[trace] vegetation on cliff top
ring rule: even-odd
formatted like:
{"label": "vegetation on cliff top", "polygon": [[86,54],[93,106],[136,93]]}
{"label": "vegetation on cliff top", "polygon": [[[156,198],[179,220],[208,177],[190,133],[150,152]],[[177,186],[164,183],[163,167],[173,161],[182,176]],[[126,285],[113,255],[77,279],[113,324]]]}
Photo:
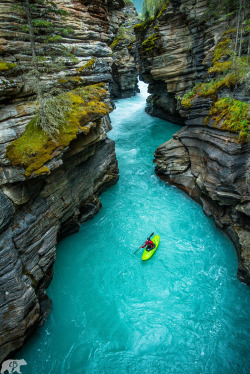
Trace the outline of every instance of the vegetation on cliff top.
{"label": "vegetation on cliff top", "polygon": [[162,15],[163,11],[167,8],[170,3],[170,1],[168,0],[144,0],[143,5],[143,20],[146,21],[147,21],[155,17],[158,17]]}
{"label": "vegetation on cliff top", "polygon": [[214,126],[220,128],[224,130],[235,132],[239,132],[239,141],[243,141],[248,138],[249,122],[250,119],[248,113],[248,104],[238,100],[228,97],[224,97],[217,100],[212,106],[209,112],[209,116],[205,119],[205,126],[211,118],[214,122]]}
{"label": "vegetation on cliff top", "polygon": [[198,82],[191,91],[187,92],[182,98],[181,103],[184,108],[190,109],[199,97],[209,97],[212,101],[212,106],[208,116],[205,120],[205,125],[211,123],[210,119],[214,119],[214,126],[219,126],[221,129],[239,133],[239,141],[247,141],[249,128],[248,104],[240,101],[233,98],[235,88],[245,83],[250,71],[249,60],[249,28],[247,22],[243,22],[242,26],[225,32],[215,47],[211,60],[211,66],[209,67],[207,77],[205,82]]}
{"label": "vegetation on cliff top", "polygon": [[[8,145],[6,149],[6,158],[15,166],[20,166],[24,167],[26,176],[33,174],[43,174],[48,172],[48,168],[44,164],[55,157],[64,148],[76,137],[79,132],[88,133],[90,129],[88,122],[92,121],[109,113],[111,109],[102,101],[107,97],[107,92],[104,88],[104,84],[100,83],[95,85],[79,88],[69,92],[61,94],[56,100],[63,102],[62,110],[59,114],[55,108],[56,113],[59,117],[57,122],[61,125],[58,132],[53,138],[40,127],[39,114],[29,122],[25,131],[22,136]],[[52,112],[46,115],[52,115]]]}
{"label": "vegetation on cliff top", "polygon": [[[60,119],[61,111],[60,106],[64,105],[63,101],[63,96],[59,96],[60,100],[53,97],[59,94],[59,90],[55,86],[48,89],[46,80],[42,79],[45,74],[59,71],[65,67],[65,61],[69,56],[64,46],[60,43],[65,35],[73,33],[73,29],[69,27],[62,27],[58,26],[58,20],[65,24],[65,16],[67,16],[68,12],[58,7],[57,4],[49,0],[41,0],[34,2],[31,0],[19,0],[13,5],[13,9],[21,14],[23,23],[19,26],[23,33],[27,34],[27,40],[29,40],[29,48],[28,55],[31,54],[30,69],[23,72],[23,79],[25,83],[25,90],[36,94],[38,105],[38,114],[36,123],[50,136],[57,132],[60,125]],[[46,48],[41,48],[41,42]]]}

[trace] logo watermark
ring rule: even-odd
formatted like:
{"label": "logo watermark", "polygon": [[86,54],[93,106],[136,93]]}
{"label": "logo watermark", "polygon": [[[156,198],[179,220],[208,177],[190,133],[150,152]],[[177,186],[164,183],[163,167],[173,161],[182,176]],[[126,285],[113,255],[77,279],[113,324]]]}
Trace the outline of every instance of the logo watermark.
{"label": "logo watermark", "polygon": [[19,359],[21,360],[7,360],[3,362],[1,370],[1,374],[5,374],[5,373],[7,370],[9,374],[17,372],[18,374],[22,374],[22,372],[20,370],[20,366],[25,365],[27,365],[27,362],[23,359]]}

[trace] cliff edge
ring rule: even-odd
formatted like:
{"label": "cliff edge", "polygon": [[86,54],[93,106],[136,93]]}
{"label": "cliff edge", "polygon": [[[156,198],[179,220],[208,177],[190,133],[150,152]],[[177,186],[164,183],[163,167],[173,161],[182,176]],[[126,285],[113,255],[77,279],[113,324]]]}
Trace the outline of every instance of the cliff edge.
{"label": "cliff edge", "polygon": [[239,259],[238,276],[241,281],[250,285],[249,184],[249,86],[247,82],[249,75],[249,41],[248,8],[222,1],[219,5],[212,1],[171,0],[166,2],[159,12],[144,22],[134,26],[140,57],[140,77],[149,84],[149,96],[146,110],[148,113],[185,126],[169,141],[158,148],[155,153],[156,173],[165,180],[181,188],[202,205],[205,213],[214,217],[216,224],[226,232],[235,245]]}
{"label": "cliff edge", "polygon": [[[120,19],[125,20],[128,16],[122,11],[127,8],[123,0],[59,1],[19,2],[8,0],[0,2],[1,37],[0,56],[0,117],[1,125],[0,158],[0,204],[1,208],[0,229],[0,326],[0,362],[21,347],[34,330],[48,315],[51,303],[46,294],[46,290],[52,278],[58,240],[79,230],[80,223],[92,217],[101,207],[99,196],[103,189],[117,182],[119,175],[114,143],[106,135],[111,128],[109,114],[112,109],[110,98],[110,87],[113,81],[112,68],[114,59],[111,47],[117,28],[112,23],[114,8],[119,12]],[[135,91],[137,77],[126,90],[127,94]],[[129,68],[136,74],[132,61]],[[119,79],[127,72],[124,68]]]}

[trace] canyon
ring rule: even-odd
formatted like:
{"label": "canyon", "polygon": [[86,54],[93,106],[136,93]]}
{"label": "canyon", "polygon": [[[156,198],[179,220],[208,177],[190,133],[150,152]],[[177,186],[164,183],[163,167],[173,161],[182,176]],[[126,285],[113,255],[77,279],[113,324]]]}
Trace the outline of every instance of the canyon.
{"label": "canyon", "polygon": [[[1,132],[0,153],[1,164],[0,171],[0,201],[2,214],[0,221],[1,238],[0,287],[1,302],[0,322],[1,326],[0,341],[0,361],[21,347],[34,330],[48,315],[51,303],[45,292],[53,277],[53,265],[56,255],[56,243],[66,236],[79,230],[80,224],[94,215],[101,207],[99,196],[103,189],[117,182],[119,175],[114,143],[106,136],[111,127],[109,114],[112,109],[111,97],[132,94],[137,90],[137,74],[133,56],[129,54],[128,43],[119,48],[116,59],[112,56],[111,45],[120,27],[128,18],[131,23],[131,13],[136,17],[135,9],[130,4],[126,5],[122,0],[110,1],[56,1],[56,7],[52,16],[56,18],[54,30],[62,33],[58,43],[46,43],[37,36],[36,47],[43,85],[46,94],[55,90],[61,93],[62,106],[70,103],[70,120],[60,135],[51,137],[35,126],[34,121],[38,109],[31,62],[31,42],[25,30],[26,14],[17,7],[14,0],[1,1],[1,31],[0,90],[1,94],[0,109]],[[117,72],[115,76],[112,72],[115,62],[122,54],[129,61],[127,69],[123,67],[121,74]],[[60,47],[63,54],[63,64],[60,60],[55,68],[50,51]],[[45,1],[40,7],[39,12],[45,14],[48,6]]]}
{"label": "canyon", "polygon": [[[149,84],[149,94],[146,110],[149,114],[183,126],[169,141],[159,146],[155,152],[156,173],[164,180],[181,188],[203,207],[204,212],[215,219],[216,224],[227,233],[235,245],[239,259],[238,276],[241,281],[250,284],[249,223],[249,144],[246,138],[246,131],[232,130],[224,125],[224,117],[217,111],[218,101],[228,97],[241,103],[244,112],[249,99],[249,88],[245,79],[233,85],[231,74],[227,83],[221,81],[218,63],[229,63],[220,43],[226,48],[226,40],[234,40],[235,16],[214,19],[209,16],[206,1],[171,0],[154,19],[141,23],[132,4],[121,0],[73,0],[54,1],[59,9],[64,11],[64,18],[59,15],[55,16],[54,27],[61,34],[59,43],[45,44],[37,36],[36,47],[39,54],[39,67],[46,94],[57,91],[62,102],[70,106],[67,123],[57,138],[46,135],[34,125],[38,110],[36,92],[32,79],[32,61],[30,39],[25,31],[26,15],[17,8],[14,0],[0,1],[1,16],[0,77],[0,120],[1,126],[0,159],[0,202],[2,214],[0,220],[0,280],[1,327],[0,338],[0,362],[17,351],[49,314],[51,302],[46,293],[53,276],[53,266],[56,256],[56,244],[66,236],[78,231],[81,223],[93,217],[101,207],[99,196],[103,190],[118,181],[119,173],[114,142],[106,136],[111,127],[109,115],[113,108],[113,99],[130,97],[138,91],[138,71],[141,80]],[[59,46],[64,50],[62,61],[58,61],[56,68],[49,52]],[[209,89],[201,84],[210,84],[212,78],[218,86]],[[242,35],[245,45],[250,32],[246,29]],[[223,101],[224,109],[230,110],[231,102]],[[46,12],[46,4],[41,4],[40,12]],[[215,53],[219,51],[221,55],[216,61]]]}
{"label": "canyon", "polygon": [[[238,59],[232,62],[230,49],[236,37],[236,25],[235,12],[227,14],[225,9],[220,15],[218,7],[216,16],[209,9],[206,1],[182,1],[168,1],[158,15],[141,24],[135,26],[140,57],[140,77],[149,84],[149,94],[146,111],[150,114],[184,126],[172,139],[158,148],[155,153],[156,172],[162,179],[181,188],[195,200],[201,204],[205,213],[214,218],[217,225],[226,232],[235,245],[239,259],[238,278],[249,285],[250,279],[249,192],[249,144],[248,140],[249,118],[249,87],[247,80],[249,69],[242,68],[247,52],[249,29],[242,24],[242,44],[246,48]],[[238,69],[243,69],[244,73],[235,72],[232,66],[238,63]],[[242,122],[242,128],[235,126]]]}

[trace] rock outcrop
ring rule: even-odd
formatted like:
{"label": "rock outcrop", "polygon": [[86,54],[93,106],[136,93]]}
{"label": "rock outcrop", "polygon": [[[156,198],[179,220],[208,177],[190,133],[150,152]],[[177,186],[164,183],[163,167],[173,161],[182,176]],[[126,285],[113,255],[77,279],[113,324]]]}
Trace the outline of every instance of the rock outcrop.
{"label": "rock outcrop", "polygon": [[175,134],[174,138],[160,146],[155,153],[156,173],[166,181],[177,186],[190,195],[193,199],[201,204],[205,213],[209,216],[214,217],[216,224],[226,232],[235,245],[239,259],[238,276],[241,281],[250,284],[250,258],[249,247],[250,239],[249,210],[250,206],[249,197],[249,145],[246,143],[237,143],[235,140],[235,135],[212,128],[201,128],[195,125],[191,127],[187,127]]}
{"label": "rock outcrop", "polygon": [[147,112],[173,122],[187,125],[169,141],[158,148],[155,153],[156,173],[165,180],[181,188],[202,205],[205,213],[214,217],[217,225],[225,231],[235,244],[239,260],[238,278],[250,285],[249,208],[249,168],[248,117],[249,88],[246,83],[247,69],[245,62],[249,35],[248,27],[242,24],[242,49],[232,62],[233,50],[237,50],[234,44],[236,37],[236,12],[215,18],[205,1],[171,0],[153,20],[135,26],[140,56],[140,77],[149,84],[149,91],[152,95],[148,97]]}
{"label": "rock outcrop", "polygon": [[[17,8],[14,0],[0,1],[1,36],[0,57],[0,112],[1,130],[0,153],[0,204],[1,208],[0,233],[0,362],[23,345],[27,339],[48,314],[50,309],[50,301],[45,292],[52,278],[58,240],[78,230],[80,223],[92,217],[101,207],[99,196],[104,188],[118,181],[118,170],[114,142],[108,139],[107,134],[111,127],[108,113],[112,110],[109,97],[109,85],[112,81],[112,51],[110,47],[113,36],[110,30],[110,16],[107,9],[116,3],[118,7],[124,7],[124,1],[115,2],[102,0],[84,1],[80,0],[68,1],[55,1],[59,9],[65,11],[66,19],[62,20],[58,12],[55,27],[63,32],[60,42],[49,44],[41,42],[37,39],[36,46],[43,85],[48,93],[53,90],[59,91],[61,99],[66,101],[70,108],[66,113],[67,123],[54,138],[34,125],[38,106],[36,99],[36,91],[32,84],[31,53],[30,39],[25,32],[26,15]],[[56,69],[52,63],[49,50],[60,47],[66,51]],[[46,5],[40,3],[41,11],[46,11]]]}
{"label": "rock outcrop", "polygon": [[113,3],[111,10],[109,9],[112,36],[113,34],[111,47],[113,51],[112,76],[111,93],[113,99],[131,97],[138,91],[138,68],[136,64],[136,40],[133,26],[138,22],[137,13],[132,3],[126,1],[125,7],[119,10]]}

